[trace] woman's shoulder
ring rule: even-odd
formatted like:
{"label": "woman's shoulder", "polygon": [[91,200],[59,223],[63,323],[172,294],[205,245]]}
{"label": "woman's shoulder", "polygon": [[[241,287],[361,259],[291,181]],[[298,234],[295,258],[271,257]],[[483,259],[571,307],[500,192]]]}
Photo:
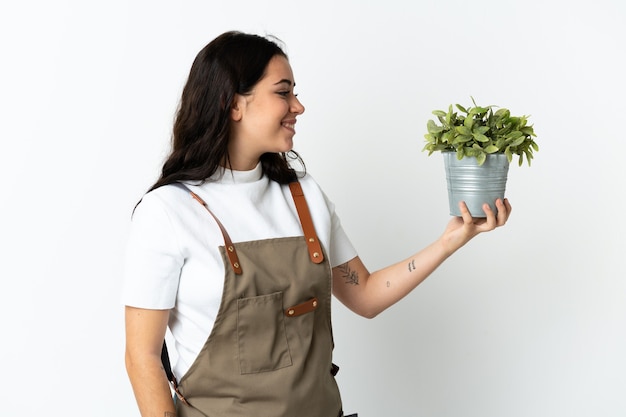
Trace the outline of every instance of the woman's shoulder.
{"label": "woman's shoulder", "polygon": [[316,180],[312,175],[310,172],[297,171],[297,178],[300,183],[304,185],[318,187],[316,188],[320,188],[320,187]]}
{"label": "woman's shoulder", "polygon": [[[305,195],[312,193],[317,193],[315,194],[323,193],[321,188],[319,184],[316,180],[310,173],[306,172],[297,172],[297,180],[300,184],[303,191]],[[287,188],[289,186],[283,185]]]}
{"label": "woman's shoulder", "polygon": [[298,180],[300,182],[302,190],[308,202],[312,204],[322,204],[332,209],[332,202],[328,198],[321,185],[317,181],[311,174],[307,172],[308,173],[299,173]]}
{"label": "woman's shoulder", "polygon": [[186,198],[191,198],[188,190],[179,184],[167,184],[145,193],[135,208],[135,214],[140,213],[149,214],[147,213],[164,212],[174,212],[179,210]]}

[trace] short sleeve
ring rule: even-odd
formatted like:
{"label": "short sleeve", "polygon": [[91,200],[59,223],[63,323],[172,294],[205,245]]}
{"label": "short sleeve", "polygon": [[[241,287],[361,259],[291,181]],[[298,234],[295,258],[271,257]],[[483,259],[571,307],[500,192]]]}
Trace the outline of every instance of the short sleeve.
{"label": "short sleeve", "polygon": [[332,217],[332,225],[330,249],[331,249],[330,262],[332,268],[344,264],[357,256],[357,252],[349,239],[342,226],[339,218],[333,210]]}
{"label": "short sleeve", "polygon": [[330,215],[330,221],[329,260],[331,268],[341,265],[351,260],[357,256],[357,252],[343,228],[340,219],[335,210],[335,205],[324,192],[320,190]]}
{"label": "short sleeve", "polygon": [[136,208],[133,214],[125,253],[124,282],[122,300],[125,305],[141,308],[152,309],[169,309],[175,306],[177,292],[181,269],[184,261],[180,248],[179,241],[165,206],[157,196],[148,193]]}

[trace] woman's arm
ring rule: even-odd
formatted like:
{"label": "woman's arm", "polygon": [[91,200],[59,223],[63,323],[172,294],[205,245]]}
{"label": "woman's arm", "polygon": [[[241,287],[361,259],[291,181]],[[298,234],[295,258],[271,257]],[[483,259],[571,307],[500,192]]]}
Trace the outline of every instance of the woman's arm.
{"label": "woman's arm", "polygon": [[169,310],[153,310],[136,308],[126,306],[125,311],[126,337],[126,347],[125,358],[127,371],[139,408],[142,417],[175,417],[176,413],[169,384],[161,360],[161,352],[169,315]]}
{"label": "woman's arm", "polygon": [[370,274],[359,258],[356,257],[348,262],[333,269],[333,293],[343,304],[356,313],[367,318],[374,317],[404,297],[423,281],[453,253],[480,233],[489,231],[505,224],[511,212],[511,207],[507,199],[502,202],[499,198],[496,202],[498,213],[497,217],[486,203],[483,208],[488,216],[484,219],[476,219],[472,218],[465,204],[461,202],[462,217],[454,217],[449,223],[446,229],[440,238],[416,254],[402,261]]}

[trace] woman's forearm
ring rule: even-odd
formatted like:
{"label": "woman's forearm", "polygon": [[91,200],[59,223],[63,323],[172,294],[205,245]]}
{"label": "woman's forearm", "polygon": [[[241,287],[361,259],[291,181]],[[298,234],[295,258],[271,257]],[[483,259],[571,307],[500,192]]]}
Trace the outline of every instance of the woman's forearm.
{"label": "woman's forearm", "polygon": [[358,257],[339,267],[335,268],[334,277],[334,293],[340,300],[359,315],[369,318],[374,317],[404,297],[422,282],[434,271],[452,254],[446,250],[439,239],[419,252],[406,259],[372,273],[369,273]]}
{"label": "woman's forearm", "polygon": [[137,308],[125,306],[126,332],[126,353],[125,358],[127,371],[142,417],[172,417],[176,415],[170,387],[161,360],[161,351],[169,316],[169,310],[154,310]]}
{"label": "woman's forearm", "polygon": [[444,261],[478,234],[489,231],[505,224],[511,211],[511,207],[507,200],[497,199],[496,204],[499,210],[497,217],[487,204],[483,207],[488,217],[476,219],[472,218],[464,203],[460,205],[463,217],[452,217],[441,237],[411,257],[370,274],[358,256],[348,262],[333,269],[333,293],[340,301],[357,314],[370,318],[374,317],[404,297],[435,271]]}
{"label": "woman's forearm", "polygon": [[366,297],[376,301],[372,304],[377,315],[378,314],[397,302],[408,294],[433,273],[451,254],[445,251],[439,240],[434,242],[417,253],[397,263],[371,273],[366,284]]}
{"label": "woman's forearm", "polygon": [[142,417],[175,417],[176,413],[169,384],[162,366],[160,356],[153,355],[146,357],[137,359],[131,354],[127,353],[126,358],[126,366],[128,374],[135,396]]}

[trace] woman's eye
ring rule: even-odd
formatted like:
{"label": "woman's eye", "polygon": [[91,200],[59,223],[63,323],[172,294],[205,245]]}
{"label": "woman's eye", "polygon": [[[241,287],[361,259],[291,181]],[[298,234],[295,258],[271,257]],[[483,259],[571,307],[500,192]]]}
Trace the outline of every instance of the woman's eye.
{"label": "woman's eye", "polygon": [[290,95],[291,94],[293,94],[294,97],[298,97],[298,94],[294,93],[293,93],[290,91],[280,91],[276,93],[284,97],[286,97]]}

